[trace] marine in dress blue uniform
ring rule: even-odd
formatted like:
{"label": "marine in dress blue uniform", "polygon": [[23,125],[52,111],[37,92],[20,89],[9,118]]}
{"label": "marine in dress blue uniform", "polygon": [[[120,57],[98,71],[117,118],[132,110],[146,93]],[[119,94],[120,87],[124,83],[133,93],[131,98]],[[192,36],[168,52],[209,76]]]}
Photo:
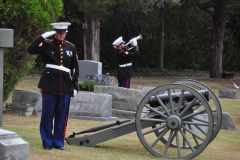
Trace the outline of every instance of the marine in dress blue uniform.
{"label": "marine in dress blue uniform", "polygon": [[120,37],[114,41],[113,44],[113,45],[116,50],[116,55],[118,59],[119,67],[117,75],[118,83],[118,87],[130,88],[131,78],[133,74],[132,65],[132,58],[139,55],[139,48],[137,45],[137,39],[133,40],[132,45],[133,46],[131,50],[127,50],[124,44],[125,43],[122,38],[123,37]]}
{"label": "marine in dress blue uniform", "polygon": [[[28,46],[27,51],[30,54],[40,54],[43,60],[46,67],[44,69],[39,82],[38,86],[41,90],[42,96],[42,112],[40,124],[40,136],[41,134],[43,148],[47,150],[54,148],[62,150],[65,150],[64,145],[65,136],[69,110],[70,98],[74,96],[77,92],[78,88],[78,81],[79,73],[78,62],[78,58],[75,45],[65,40],[65,38],[68,27],[71,23],[65,22],[50,23],[54,27],[54,31],[50,31],[45,33],[38,37]],[[53,38],[47,40],[47,38],[53,35]]]}

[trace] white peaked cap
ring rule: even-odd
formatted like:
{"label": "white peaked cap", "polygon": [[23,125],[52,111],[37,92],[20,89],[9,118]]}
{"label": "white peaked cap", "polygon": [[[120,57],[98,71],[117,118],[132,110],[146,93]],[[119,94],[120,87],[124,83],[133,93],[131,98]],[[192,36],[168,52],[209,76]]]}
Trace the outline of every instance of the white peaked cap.
{"label": "white peaked cap", "polygon": [[122,36],[120,37],[114,41],[112,45],[116,46],[117,45],[122,44],[120,43],[125,43],[123,40]]}
{"label": "white peaked cap", "polygon": [[67,32],[69,24],[70,25],[72,24],[68,22],[57,22],[55,23],[51,23],[50,26],[51,24],[54,28],[54,30],[56,30],[58,32]]}

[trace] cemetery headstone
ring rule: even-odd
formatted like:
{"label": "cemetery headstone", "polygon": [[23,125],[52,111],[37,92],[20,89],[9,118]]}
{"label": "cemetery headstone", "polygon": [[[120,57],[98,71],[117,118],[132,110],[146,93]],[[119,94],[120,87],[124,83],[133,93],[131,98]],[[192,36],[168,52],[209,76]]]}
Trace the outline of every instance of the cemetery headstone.
{"label": "cemetery headstone", "polygon": [[227,89],[223,88],[225,89],[219,89],[219,98],[224,98],[235,99],[239,99],[239,96],[237,90],[231,89]]}
{"label": "cemetery headstone", "polygon": [[6,29],[0,28],[0,160],[8,160],[13,159],[24,160],[28,160],[29,154],[29,143],[20,138],[17,134],[17,133],[9,131],[2,129],[2,121],[3,101],[3,76],[4,56],[4,48],[7,47],[13,47],[14,41],[14,30],[12,29]]}
{"label": "cemetery headstone", "polygon": [[[34,110],[32,112],[36,115],[40,115],[42,110],[42,98],[40,93],[38,92],[25,90],[19,89],[14,89],[12,95],[12,102],[10,106],[12,111],[22,114],[26,112],[27,110],[30,111],[31,111],[31,108]],[[31,107],[29,107],[30,105]],[[30,113],[29,111],[28,113]]]}
{"label": "cemetery headstone", "polygon": [[91,92],[79,92],[76,96],[71,99],[69,114],[69,118],[81,119],[92,120],[100,120],[104,121],[109,120],[115,120],[119,118],[115,117],[112,117],[112,96],[107,94],[99,94]]}
{"label": "cemetery headstone", "polygon": [[80,82],[83,82],[85,79],[87,75],[93,75],[95,74],[102,75],[102,64],[103,63],[94,61],[88,60],[80,60],[78,61],[79,69],[79,78]]}
{"label": "cemetery headstone", "polygon": [[93,75],[87,75],[85,79],[86,80],[93,80],[99,82],[101,85],[110,86],[111,83],[113,79],[113,77],[105,75],[99,75],[95,74]]}
{"label": "cemetery headstone", "polygon": [[112,95],[112,100],[113,116],[115,116],[123,118],[129,118],[134,119],[138,106],[142,99],[142,92],[138,90],[125,88],[121,87],[107,86],[99,86],[95,85],[94,88],[94,93]]}

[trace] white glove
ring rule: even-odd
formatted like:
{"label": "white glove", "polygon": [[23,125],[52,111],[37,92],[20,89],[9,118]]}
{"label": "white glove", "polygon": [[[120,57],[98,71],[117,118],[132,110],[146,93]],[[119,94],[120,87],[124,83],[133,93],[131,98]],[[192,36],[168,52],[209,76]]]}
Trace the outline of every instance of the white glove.
{"label": "white glove", "polygon": [[77,93],[77,90],[74,89],[74,98]]}
{"label": "white glove", "polygon": [[135,46],[137,46],[137,40],[135,39],[132,40],[132,45]]}
{"label": "white glove", "polygon": [[131,46],[134,46],[133,42],[134,40],[135,39],[131,39],[130,42]]}
{"label": "white glove", "polygon": [[46,32],[41,35],[44,39],[45,39],[50,36],[55,34],[57,32],[55,31],[48,31],[50,32]]}

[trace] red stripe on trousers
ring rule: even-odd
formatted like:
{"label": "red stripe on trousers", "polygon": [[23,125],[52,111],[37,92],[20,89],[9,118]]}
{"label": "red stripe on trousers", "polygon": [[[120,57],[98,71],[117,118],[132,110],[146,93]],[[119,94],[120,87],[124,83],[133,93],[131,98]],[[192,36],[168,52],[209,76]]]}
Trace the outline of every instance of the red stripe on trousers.
{"label": "red stripe on trousers", "polygon": [[128,88],[129,80],[130,79],[126,79],[126,84],[125,88]]}

